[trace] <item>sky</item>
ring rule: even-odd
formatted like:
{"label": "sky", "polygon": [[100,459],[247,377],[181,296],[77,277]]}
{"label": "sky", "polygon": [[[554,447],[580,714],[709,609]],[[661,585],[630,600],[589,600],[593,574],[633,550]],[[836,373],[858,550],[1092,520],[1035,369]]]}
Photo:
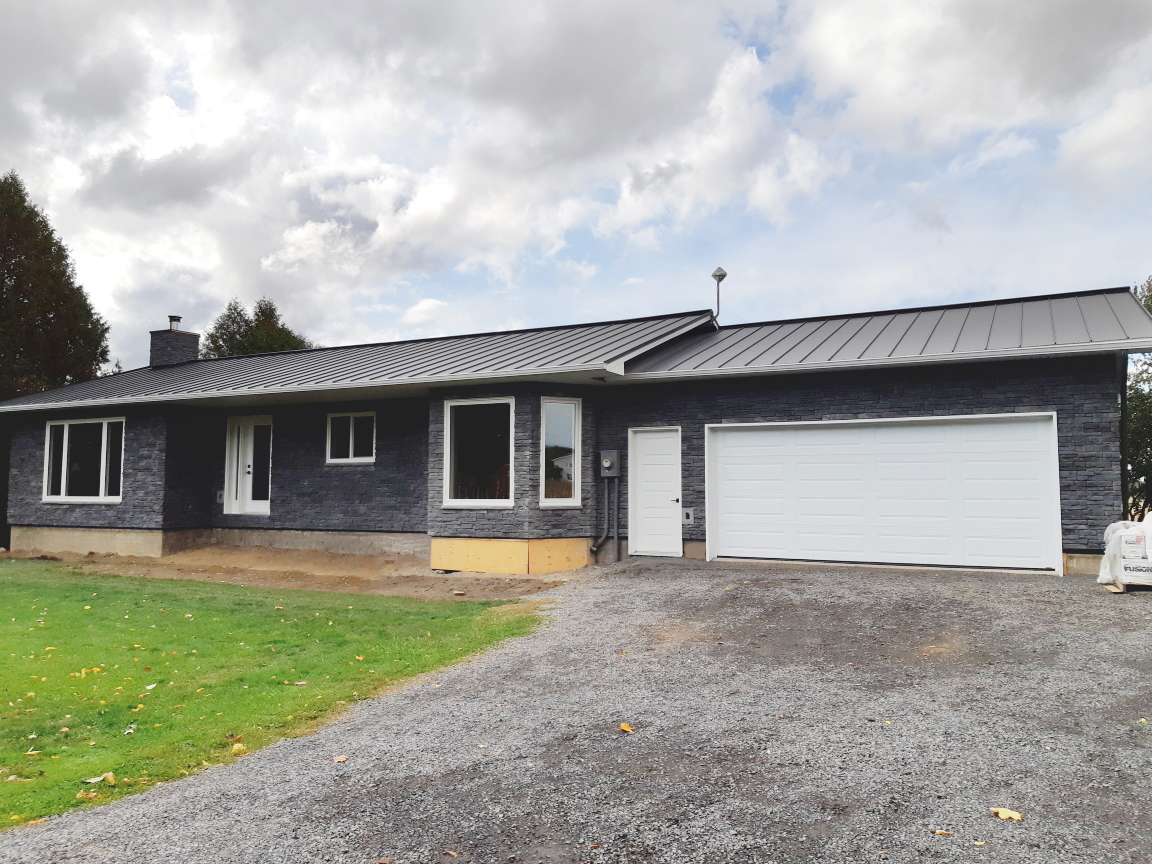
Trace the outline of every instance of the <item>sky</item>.
{"label": "sky", "polygon": [[723,266],[721,324],[1133,285],[1152,275],[1152,4],[1146,0],[866,0],[679,2],[588,0],[392,2],[388,0],[204,0],[188,1],[10,0],[0,36],[0,173],[15,169],[71,251],[79,281],[110,326],[110,353],[127,369],[147,363],[147,333],[181,313],[185,329],[204,330],[230,299],[273,298],[288,324],[320,344],[332,345],[624,318],[707,308],[715,303],[714,267]]}

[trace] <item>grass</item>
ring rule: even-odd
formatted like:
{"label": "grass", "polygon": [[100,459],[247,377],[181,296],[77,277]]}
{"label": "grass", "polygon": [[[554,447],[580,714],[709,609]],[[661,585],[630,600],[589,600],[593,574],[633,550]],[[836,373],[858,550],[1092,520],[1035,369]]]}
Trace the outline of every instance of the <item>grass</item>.
{"label": "grass", "polygon": [[537,620],[527,604],[439,601],[261,589],[216,584],[81,574],[55,562],[0,559],[0,828],[103,802],[237,757],[284,737],[308,732],[321,718],[396,681],[449,664],[505,638],[530,632]]}

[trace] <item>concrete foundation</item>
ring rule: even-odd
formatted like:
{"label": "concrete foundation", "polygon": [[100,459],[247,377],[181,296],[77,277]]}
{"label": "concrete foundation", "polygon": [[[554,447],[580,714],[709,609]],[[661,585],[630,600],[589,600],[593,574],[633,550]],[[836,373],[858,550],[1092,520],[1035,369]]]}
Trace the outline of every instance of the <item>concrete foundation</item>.
{"label": "concrete foundation", "polygon": [[1085,575],[1098,576],[1103,555],[1065,553],[1063,557],[1064,561],[1064,571],[1066,575]]}
{"label": "concrete foundation", "polygon": [[143,557],[160,557],[185,550],[217,545],[235,547],[254,547],[308,550],[357,555],[408,555],[429,560],[429,539],[425,534],[237,529],[202,529],[168,530],[52,527],[48,526],[12,526],[12,551],[39,551],[47,553],[108,554]]}

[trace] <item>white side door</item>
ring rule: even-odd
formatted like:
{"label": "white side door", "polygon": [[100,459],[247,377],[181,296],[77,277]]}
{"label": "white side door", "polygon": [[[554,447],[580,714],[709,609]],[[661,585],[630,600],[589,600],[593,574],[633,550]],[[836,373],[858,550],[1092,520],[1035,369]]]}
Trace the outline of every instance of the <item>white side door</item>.
{"label": "white side door", "polygon": [[681,490],[681,440],[679,427],[629,429],[628,484],[628,551],[630,555],[678,557],[683,556]]}
{"label": "white side door", "polygon": [[268,416],[229,417],[227,433],[224,513],[268,515],[270,511],[270,486],[272,418]]}

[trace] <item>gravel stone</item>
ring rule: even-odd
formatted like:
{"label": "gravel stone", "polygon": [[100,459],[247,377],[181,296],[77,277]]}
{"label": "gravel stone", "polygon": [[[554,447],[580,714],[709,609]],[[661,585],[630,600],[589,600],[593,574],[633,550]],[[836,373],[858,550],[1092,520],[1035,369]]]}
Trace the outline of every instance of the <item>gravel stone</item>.
{"label": "gravel stone", "polygon": [[[1152,664],[1149,660],[1152,590],[1111,596],[1084,576],[649,560],[600,569],[555,591],[547,622],[536,632],[358,705],[311,737],[287,740],[222,767],[101,807],[0,834],[0,862],[213,862],[482,862],[637,862],[795,864],[868,861],[1145,862],[1152,860],[1152,721]],[[1024,822],[1002,822],[989,812],[995,806],[1020,811]]]}

